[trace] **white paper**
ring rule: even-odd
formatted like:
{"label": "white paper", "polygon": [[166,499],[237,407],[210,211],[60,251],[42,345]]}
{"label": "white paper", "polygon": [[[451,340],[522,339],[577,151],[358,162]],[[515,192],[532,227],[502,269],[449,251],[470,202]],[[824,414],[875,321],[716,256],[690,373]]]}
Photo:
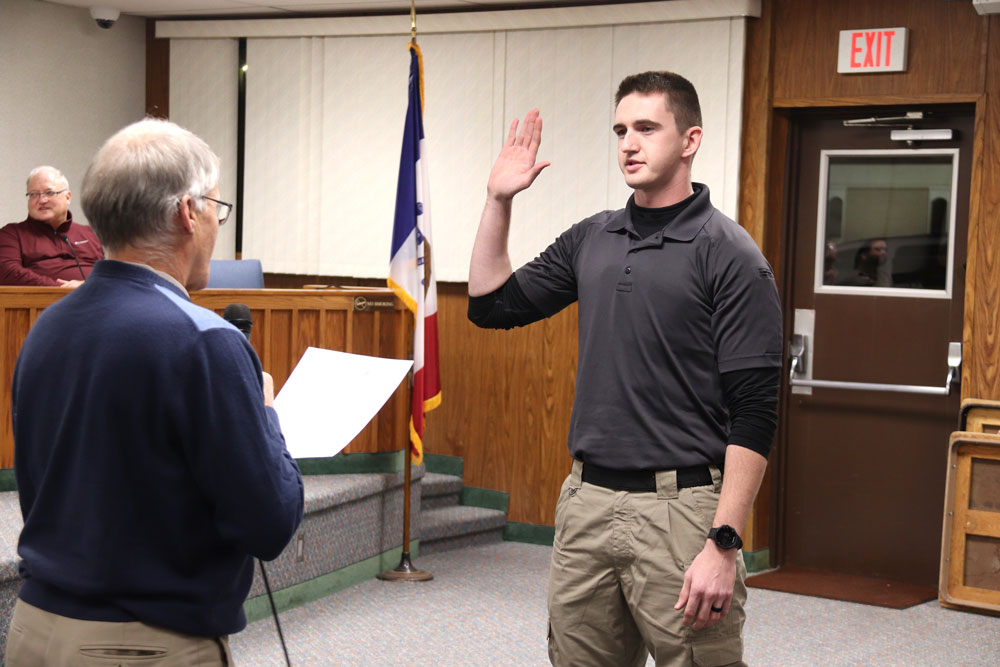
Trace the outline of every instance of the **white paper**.
{"label": "white paper", "polygon": [[380,358],[309,347],[302,356],[273,402],[288,449],[293,458],[331,457],[343,450],[374,417],[396,389],[411,367],[413,361]]}

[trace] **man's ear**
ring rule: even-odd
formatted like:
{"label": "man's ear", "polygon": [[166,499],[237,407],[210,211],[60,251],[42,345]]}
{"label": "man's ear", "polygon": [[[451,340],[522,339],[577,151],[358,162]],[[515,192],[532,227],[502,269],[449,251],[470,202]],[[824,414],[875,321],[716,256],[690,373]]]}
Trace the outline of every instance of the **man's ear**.
{"label": "man's ear", "polygon": [[72,196],[72,192],[68,190],[66,193],[67,201],[67,205],[71,204]]}
{"label": "man's ear", "polygon": [[697,126],[690,126],[685,132],[685,146],[682,153],[682,157],[692,157],[698,151],[702,139],[703,131],[701,127]]}
{"label": "man's ear", "polygon": [[193,198],[189,195],[183,195],[179,203],[176,217],[177,223],[186,234],[193,235],[197,224],[196,211]]}

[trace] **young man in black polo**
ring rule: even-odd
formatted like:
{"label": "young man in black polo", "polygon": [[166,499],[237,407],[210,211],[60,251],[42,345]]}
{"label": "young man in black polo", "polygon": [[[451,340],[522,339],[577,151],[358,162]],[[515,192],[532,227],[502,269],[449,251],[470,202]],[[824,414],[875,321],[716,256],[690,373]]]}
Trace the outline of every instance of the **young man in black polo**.
{"label": "young man in black polo", "polygon": [[576,391],[569,440],[574,469],[563,485],[556,511],[556,530],[549,586],[550,658],[554,665],[642,665],[650,651],[658,665],[737,665],[742,664],[745,588],[740,536],[765,469],[776,420],[777,392],[782,355],[781,313],[772,271],[747,232],[711,205],[707,186],[691,182],[691,164],[703,138],[697,91],[686,79],[670,72],[649,72],[628,77],[618,86],[614,127],[621,171],[634,193],[623,210],[601,212],[569,228],[536,259],[513,273],[507,250],[512,197],[529,186],[549,163],[536,161],[542,125],[537,109],[528,113],[519,132],[516,119],[487,182],[487,201],[474,246],[469,279],[469,318],[481,327],[510,328],[550,316],[578,300],[580,343]]}

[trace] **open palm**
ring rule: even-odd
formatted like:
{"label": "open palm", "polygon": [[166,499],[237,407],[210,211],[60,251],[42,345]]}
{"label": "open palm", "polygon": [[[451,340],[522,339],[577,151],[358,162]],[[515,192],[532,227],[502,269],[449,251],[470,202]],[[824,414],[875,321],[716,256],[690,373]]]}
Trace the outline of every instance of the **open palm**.
{"label": "open palm", "polygon": [[488,193],[494,197],[508,199],[530,186],[541,171],[551,163],[547,162],[535,163],[541,138],[542,120],[537,109],[533,109],[525,116],[523,124],[518,132],[519,121],[515,119],[512,123],[505,143],[491,171],[487,187]]}

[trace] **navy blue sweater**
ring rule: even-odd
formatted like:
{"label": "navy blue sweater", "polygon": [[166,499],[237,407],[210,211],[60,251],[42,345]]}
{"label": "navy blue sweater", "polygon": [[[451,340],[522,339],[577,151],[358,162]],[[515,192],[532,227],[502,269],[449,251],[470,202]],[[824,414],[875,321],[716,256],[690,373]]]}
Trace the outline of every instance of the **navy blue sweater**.
{"label": "navy blue sweater", "polygon": [[86,283],[44,311],[25,340],[15,371],[12,392],[16,476],[25,524],[18,544],[23,582],[20,599],[45,610],[72,618],[106,621],[140,621],[194,635],[213,636],[239,632],[246,624],[242,606],[252,582],[252,556],[273,560],[292,538],[302,516],[302,477],[286,449],[274,409],[264,406],[260,363],[251,346],[237,329],[212,312],[192,304],[184,292],[146,268],[107,260],[97,263]]}

